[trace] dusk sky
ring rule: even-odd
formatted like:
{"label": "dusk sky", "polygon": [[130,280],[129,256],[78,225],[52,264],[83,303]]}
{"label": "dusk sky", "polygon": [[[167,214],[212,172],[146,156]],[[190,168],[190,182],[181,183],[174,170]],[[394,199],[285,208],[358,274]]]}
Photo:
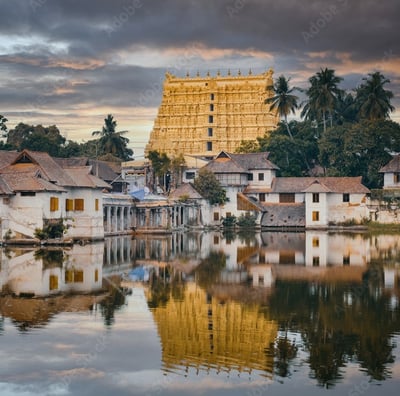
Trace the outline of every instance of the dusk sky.
{"label": "dusk sky", "polygon": [[273,67],[275,78],[282,74],[291,78],[291,84],[307,88],[309,77],[324,67],[333,68],[344,80],[341,87],[349,90],[358,86],[367,74],[379,70],[392,81],[387,87],[396,95],[393,104],[397,108],[391,119],[400,122],[400,47],[399,34],[400,4],[398,0],[332,0],[328,1],[300,0],[17,0],[0,0],[0,113],[9,119],[8,127],[12,128],[19,122],[48,125],[56,124],[67,139],[80,142],[92,139],[91,132],[100,129],[107,114],[113,114],[118,123],[118,130],[129,130],[127,136],[137,156],[142,154],[160,104],[162,84],[166,70],[179,76],[202,74],[226,74],[229,68],[234,75],[240,69],[242,74],[263,72]]}

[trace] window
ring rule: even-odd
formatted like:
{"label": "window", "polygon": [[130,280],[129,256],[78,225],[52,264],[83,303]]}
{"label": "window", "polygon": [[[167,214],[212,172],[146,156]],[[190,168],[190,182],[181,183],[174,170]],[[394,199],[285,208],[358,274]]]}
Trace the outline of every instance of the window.
{"label": "window", "polygon": [[208,151],[212,151],[212,142],[207,142],[206,149]]}
{"label": "window", "polygon": [[226,212],[226,217],[231,217],[232,216],[231,212]]}
{"label": "window", "polygon": [[210,104],[210,111],[214,111],[214,104]]}
{"label": "window", "polygon": [[350,194],[346,193],[344,193],[343,196],[343,202],[350,202]]}
{"label": "window", "polygon": [[319,211],[313,211],[312,214],[312,221],[319,221]]}
{"label": "window", "polygon": [[50,197],[50,211],[53,212],[58,210],[59,208],[59,202],[58,197]]}
{"label": "window", "polygon": [[95,211],[99,211],[99,199],[95,199]]}
{"label": "window", "polygon": [[73,211],[74,209],[74,201],[71,199],[66,199],[65,202],[66,211]]}
{"label": "window", "polygon": [[396,184],[400,182],[400,173],[394,173],[394,183],[396,183]]}
{"label": "window", "polygon": [[248,181],[253,181],[253,174],[251,173],[249,173],[247,177]]}
{"label": "window", "polygon": [[211,93],[210,96],[210,100],[213,101],[215,96],[214,97],[214,93]]}
{"label": "window", "polygon": [[318,237],[314,237],[312,241],[312,246],[315,247],[319,247],[319,239]]}
{"label": "window", "polygon": [[95,283],[96,282],[98,282],[99,277],[99,273],[98,269],[95,269],[94,276]]}
{"label": "window", "polygon": [[259,196],[259,201],[261,202],[265,202],[265,193],[260,193]]}
{"label": "window", "polygon": [[295,252],[293,251],[287,251],[283,250],[279,252],[279,264],[295,264]]}
{"label": "window", "polygon": [[195,172],[191,172],[187,171],[185,175],[186,179],[191,180],[195,178]]}
{"label": "window", "polygon": [[291,193],[280,193],[279,196],[279,202],[282,203],[294,203],[295,201],[295,194]]}
{"label": "window", "polygon": [[319,193],[313,193],[312,196],[312,202],[314,203],[318,203],[319,201]]}
{"label": "window", "polygon": [[350,265],[350,257],[348,254],[347,256],[343,256],[343,265]]}
{"label": "window", "polygon": [[214,212],[213,216],[214,220],[214,221],[218,221],[219,219],[219,213],[218,212]]}
{"label": "window", "polygon": [[209,123],[213,123],[213,115],[209,115],[208,117],[208,121]]}
{"label": "window", "polygon": [[19,194],[21,194],[21,196],[35,196],[36,194],[35,192],[29,191],[23,191]]}
{"label": "window", "polygon": [[66,284],[71,283],[82,283],[84,278],[83,271],[84,270],[74,270],[70,269],[72,270],[66,270],[65,273],[65,282]]}
{"label": "window", "polygon": [[264,179],[264,173],[258,173],[258,179],[259,181],[263,181]]}
{"label": "window", "polygon": [[209,127],[208,130],[208,136],[211,137],[213,136],[213,128]]}
{"label": "window", "polygon": [[214,234],[213,240],[214,244],[219,244],[219,236],[215,235]]}
{"label": "window", "polygon": [[56,275],[50,275],[49,280],[49,290],[57,290],[58,288],[58,276]]}
{"label": "window", "polygon": [[77,211],[84,211],[84,200],[82,199],[75,199],[74,202],[74,210]]}
{"label": "window", "polygon": [[319,266],[320,262],[320,258],[318,256],[314,256],[313,259],[312,263],[314,267],[315,266]]}

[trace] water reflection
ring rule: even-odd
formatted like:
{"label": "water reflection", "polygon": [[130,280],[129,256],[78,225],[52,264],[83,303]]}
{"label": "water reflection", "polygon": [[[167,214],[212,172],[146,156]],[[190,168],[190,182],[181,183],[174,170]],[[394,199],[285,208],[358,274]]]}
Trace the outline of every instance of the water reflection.
{"label": "water reflection", "polygon": [[[104,327],[118,338],[134,321],[129,313],[139,289],[143,294],[158,335],[153,341],[161,352],[158,362],[164,375],[192,378],[210,374],[232,378],[234,374],[284,383],[300,373],[321,387],[331,388],[350,381],[355,372],[365,373],[369,381],[399,382],[400,359],[397,347],[400,331],[400,266],[400,235],[346,234],[312,231],[287,233],[272,232],[239,234],[214,232],[200,233],[180,233],[168,235],[109,238],[103,243],[75,245],[69,249],[36,249],[23,248],[1,251],[0,284],[2,293],[0,299],[0,335],[5,338],[10,330],[8,322],[25,333],[49,325],[57,315],[74,312],[100,315]],[[130,274],[147,274],[141,283]],[[125,339],[125,347],[134,342],[130,337]],[[57,328],[62,332],[70,329]]]}

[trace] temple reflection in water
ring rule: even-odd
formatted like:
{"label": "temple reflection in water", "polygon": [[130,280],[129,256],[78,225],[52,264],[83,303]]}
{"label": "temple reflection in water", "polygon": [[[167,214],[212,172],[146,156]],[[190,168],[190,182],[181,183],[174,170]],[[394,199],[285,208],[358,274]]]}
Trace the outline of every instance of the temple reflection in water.
{"label": "temple reflection in water", "polygon": [[[275,233],[236,234],[211,231],[206,233],[178,233],[167,235],[106,238],[104,243],[75,245],[68,249],[55,248],[39,249],[25,248],[1,250],[0,288],[0,311],[3,318],[10,318],[17,328],[27,331],[32,327],[48,325],[53,317],[64,312],[100,312],[106,327],[112,329],[117,320],[123,320],[123,308],[128,302],[137,303],[129,297],[129,290],[142,290],[145,297],[146,311],[150,312],[159,337],[162,370],[167,374],[199,375],[210,372],[229,375],[234,372],[270,378],[289,376],[295,365],[308,365],[311,377],[320,385],[328,387],[340,381],[344,368],[351,362],[377,381],[391,378],[390,365],[394,358],[393,334],[400,334],[400,267],[400,235],[341,234],[318,231]],[[139,268],[149,276],[144,282],[132,281],[131,273]]]}

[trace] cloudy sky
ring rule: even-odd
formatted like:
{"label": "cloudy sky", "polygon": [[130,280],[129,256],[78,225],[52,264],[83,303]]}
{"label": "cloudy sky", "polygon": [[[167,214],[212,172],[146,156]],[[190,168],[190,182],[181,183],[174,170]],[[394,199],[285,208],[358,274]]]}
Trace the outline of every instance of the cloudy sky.
{"label": "cloudy sky", "polygon": [[258,73],[273,68],[276,77],[284,73],[296,86],[307,87],[308,78],[322,67],[334,68],[343,79],[342,88],[349,89],[356,87],[368,73],[378,70],[392,81],[388,88],[394,92],[397,111],[392,118],[400,122],[400,49],[399,32],[400,6],[397,0],[244,0],[0,0],[0,113],[9,119],[9,128],[22,121],[30,124],[57,125],[65,137],[80,142],[90,140],[92,131],[100,129],[107,113],[113,114],[118,123],[118,129],[130,131],[127,135],[137,155],[142,154],[160,102],[162,81],[167,70],[176,75],[216,73],[227,74],[227,70]]}

